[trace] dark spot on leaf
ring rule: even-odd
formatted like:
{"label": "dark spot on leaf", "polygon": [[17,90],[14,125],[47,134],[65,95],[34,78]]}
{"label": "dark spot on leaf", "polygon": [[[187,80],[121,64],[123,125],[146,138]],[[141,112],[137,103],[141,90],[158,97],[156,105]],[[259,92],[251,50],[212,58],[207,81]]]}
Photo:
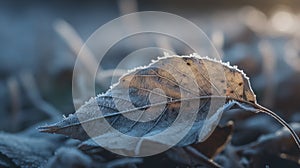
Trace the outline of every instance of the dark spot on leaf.
{"label": "dark spot on leaf", "polygon": [[191,65],[188,61],[187,64],[189,67]]}
{"label": "dark spot on leaf", "polygon": [[230,93],[234,93],[233,89],[232,91],[231,89]]}
{"label": "dark spot on leaf", "polygon": [[141,111],[147,111],[145,110],[149,109],[149,105],[148,107],[140,108]]}
{"label": "dark spot on leaf", "polygon": [[242,86],[244,84],[241,82],[237,85]]}

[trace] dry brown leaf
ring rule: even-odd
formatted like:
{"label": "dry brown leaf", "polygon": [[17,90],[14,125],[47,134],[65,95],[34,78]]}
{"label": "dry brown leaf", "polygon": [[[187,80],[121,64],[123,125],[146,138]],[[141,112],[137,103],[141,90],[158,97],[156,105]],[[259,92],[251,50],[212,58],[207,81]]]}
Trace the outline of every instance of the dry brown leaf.
{"label": "dry brown leaf", "polygon": [[213,158],[221,152],[223,151],[223,150],[231,139],[233,131],[233,122],[229,122],[224,126],[217,126],[216,128],[210,136],[204,141],[200,143],[194,144],[192,146],[209,158]]}
{"label": "dry brown leaf", "polygon": [[230,140],[233,132],[233,122],[231,121],[224,126],[220,126],[218,125],[211,135],[204,141],[199,143],[193,144],[188,147],[191,147],[198,151],[197,157],[196,157],[190,152],[185,148],[174,148],[170,149],[167,153],[167,156],[172,160],[177,163],[180,163],[191,167],[195,167],[198,165],[202,165],[208,167],[218,167],[217,165],[212,159],[221,152],[223,151],[227,144]]}
{"label": "dry brown leaf", "polygon": [[[283,124],[288,125],[272,112],[257,104],[255,96],[250,86],[249,80],[244,73],[236,68],[218,61],[207,58],[203,58],[195,54],[190,56],[169,56],[158,59],[146,67],[137,68],[120,78],[118,83],[112,86],[106,93],[90,99],[87,103],[77,110],[75,114],[71,115],[60,122],[53,125],[41,127],[40,130],[44,132],[64,134],[83,141],[83,146],[88,146],[99,145],[125,155],[145,155],[142,153],[154,153],[161,148],[168,148],[172,146],[184,146],[203,141],[208,138],[215,128],[223,112],[233,108],[242,108],[246,110],[256,112],[263,111],[273,116]],[[157,147],[153,149],[153,143]],[[184,133],[184,137],[180,136]]]}

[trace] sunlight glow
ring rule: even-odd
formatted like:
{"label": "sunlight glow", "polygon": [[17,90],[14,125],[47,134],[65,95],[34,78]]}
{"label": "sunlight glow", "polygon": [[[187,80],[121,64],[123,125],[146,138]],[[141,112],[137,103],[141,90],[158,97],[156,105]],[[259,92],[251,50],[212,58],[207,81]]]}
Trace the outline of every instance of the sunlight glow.
{"label": "sunlight glow", "polygon": [[287,11],[282,11],[284,10],[275,12],[271,18],[271,23],[274,29],[275,29],[281,32],[285,32],[288,33],[293,32],[296,25],[295,24],[295,18],[293,14]]}

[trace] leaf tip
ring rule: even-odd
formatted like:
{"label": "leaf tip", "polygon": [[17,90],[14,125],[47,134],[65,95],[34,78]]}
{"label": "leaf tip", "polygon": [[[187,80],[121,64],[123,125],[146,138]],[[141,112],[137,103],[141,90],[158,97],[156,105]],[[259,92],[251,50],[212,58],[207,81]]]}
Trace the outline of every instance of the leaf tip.
{"label": "leaf tip", "polygon": [[41,126],[37,128],[39,132],[49,133],[53,133],[57,132],[58,128],[58,126],[54,125],[44,125],[46,126]]}

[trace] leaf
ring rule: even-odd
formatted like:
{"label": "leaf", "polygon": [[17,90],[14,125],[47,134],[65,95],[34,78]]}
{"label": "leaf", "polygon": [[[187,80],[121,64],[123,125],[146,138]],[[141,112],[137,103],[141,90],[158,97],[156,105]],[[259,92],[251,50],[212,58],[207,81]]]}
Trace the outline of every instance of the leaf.
{"label": "leaf", "polygon": [[77,149],[76,148],[66,147],[61,147],[63,148],[59,148],[55,153],[55,156],[51,157],[45,167],[48,168],[65,168],[84,167],[93,167],[92,164],[92,159],[87,156]]}
{"label": "leaf", "polygon": [[[19,136],[6,133],[0,133],[0,166],[6,166],[5,163],[10,167],[17,166],[15,167],[28,168],[40,167],[42,166],[46,163],[49,157],[50,157],[57,146],[49,141],[42,139],[30,138],[23,136]],[[4,162],[4,164],[1,163]]]}
{"label": "leaf", "polygon": [[[299,161],[300,159],[299,151],[287,129],[283,128],[273,133],[261,136],[257,141],[241,147],[237,147],[235,152],[241,157],[246,157],[248,161],[248,167],[263,167],[268,161],[270,166],[271,167],[281,167],[284,165],[292,164],[287,167],[292,167],[292,165],[297,165],[293,167],[299,167],[300,165]],[[299,136],[300,134],[300,123],[296,123],[291,125],[296,131]]]}
{"label": "leaf", "polygon": [[189,153],[185,148],[174,148],[170,149],[167,153],[168,157],[174,161],[174,162],[179,163],[186,165],[190,167],[195,167],[198,165],[205,165],[208,167],[213,167],[213,165],[217,165],[212,161],[212,158],[222,152],[225,147],[230,140],[233,132],[233,122],[229,121],[225,126],[220,126],[218,125],[211,135],[204,141],[199,143],[194,144],[190,145],[196,150],[200,152],[202,154],[199,154],[197,158],[190,154]]}
{"label": "leaf", "polygon": [[203,141],[208,138],[215,128],[218,123],[223,112],[233,108],[241,108],[249,111],[258,112],[265,112],[274,117],[284,125],[288,126],[284,121],[271,111],[257,104],[255,95],[252,90],[248,79],[244,73],[236,68],[218,61],[207,58],[203,58],[195,54],[190,56],[167,56],[154,61],[148,66],[138,68],[121,77],[118,83],[112,86],[107,92],[89,100],[88,102],[76,111],[76,113],[53,125],[41,127],[40,131],[45,132],[63,134],[84,141],[82,146],[101,146],[114,151],[120,154],[129,155],[138,155],[143,156],[149,154],[154,154],[158,151],[164,149],[174,146],[184,146]]}
{"label": "leaf", "polygon": [[228,122],[225,126],[221,127],[222,126],[217,126],[215,130],[213,132],[205,141],[191,145],[195,148],[209,158],[213,158],[221,152],[223,151],[223,150],[231,139],[233,131],[233,122]]}

